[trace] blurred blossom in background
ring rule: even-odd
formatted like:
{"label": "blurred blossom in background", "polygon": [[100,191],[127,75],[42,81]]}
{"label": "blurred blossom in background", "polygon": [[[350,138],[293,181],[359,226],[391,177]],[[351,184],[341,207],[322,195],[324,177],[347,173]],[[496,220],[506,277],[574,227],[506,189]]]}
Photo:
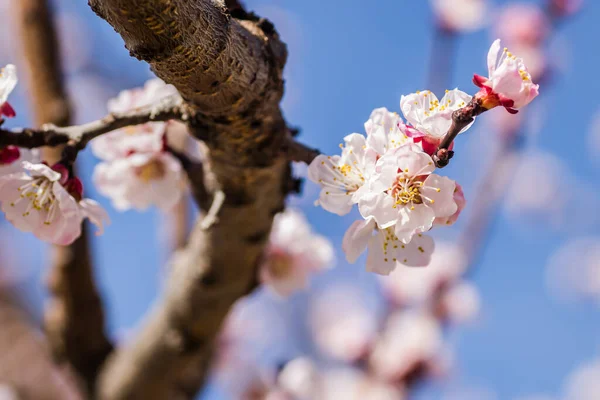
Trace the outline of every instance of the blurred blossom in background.
{"label": "blurred blossom in background", "polygon": [[[264,264],[261,277],[266,286],[234,306],[217,344],[212,377],[201,399],[288,400],[429,400],[600,400],[600,110],[597,68],[600,63],[600,2],[593,0],[433,0],[319,1],[246,0],[247,7],[272,20],[286,42],[290,52],[283,105],[287,120],[302,128],[302,141],[328,154],[335,153],[341,136],[361,131],[372,110],[381,106],[399,113],[399,96],[442,84],[475,95],[472,75],[486,73],[486,56],[490,43],[497,38],[524,60],[540,90],[540,100],[514,117],[499,109],[490,111],[456,141],[456,156],[444,173],[462,183],[468,203],[457,225],[436,233],[436,249],[430,266],[397,268],[390,276],[378,277],[364,270],[365,256],[351,266],[340,249],[345,229],[357,218],[357,211],[341,218],[313,206],[319,187],[306,181],[302,195],[289,199],[299,223],[274,231],[270,250],[278,259]],[[168,229],[159,210],[117,212],[95,189],[90,178],[98,160],[86,150],[81,174],[88,194],[107,208],[113,223],[95,243],[94,254],[111,334],[128,338],[161,289],[170,244],[163,233]],[[104,116],[107,102],[124,89],[142,86],[152,75],[147,65],[131,58],[113,29],[93,14],[85,1],[54,0],[67,80],[79,123]],[[40,282],[44,276],[47,247],[3,222],[0,226],[0,289],[18,293],[32,317],[39,322],[45,293]],[[24,70],[11,21],[10,0],[0,0],[0,64],[13,63]],[[462,233],[482,192],[490,205],[481,232],[474,237]],[[23,111],[10,124],[28,126],[25,73],[11,103]],[[12,394],[0,384],[0,399],[11,399]],[[306,166],[296,165],[297,175],[306,176]],[[484,187],[490,170],[498,174]],[[474,250],[462,244],[476,243]]]}

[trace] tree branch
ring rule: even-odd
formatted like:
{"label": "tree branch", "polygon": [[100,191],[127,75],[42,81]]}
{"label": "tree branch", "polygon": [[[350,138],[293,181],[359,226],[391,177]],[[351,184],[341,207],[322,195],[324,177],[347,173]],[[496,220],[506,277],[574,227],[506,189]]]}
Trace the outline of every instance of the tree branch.
{"label": "tree branch", "polygon": [[281,150],[286,154],[288,161],[303,162],[309,165],[320,153],[320,151],[309,147],[301,143],[296,141],[291,137],[290,137]]}
{"label": "tree branch", "polygon": [[191,398],[207,374],[214,340],[225,317],[233,303],[256,286],[256,270],[270,232],[273,216],[283,209],[285,197],[292,185],[288,158],[282,150],[289,134],[279,106],[283,91],[282,75],[287,53],[272,24],[258,17],[237,19],[230,15],[222,0],[90,0],[91,7],[120,33],[132,55],[148,62],[160,78],[176,87],[195,116],[189,124],[193,135],[205,141],[210,153],[203,163],[202,175],[188,174],[204,188],[196,196],[202,213],[207,213],[219,189],[225,196],[217,222],[204,230],[198,221],[186,246],[173,257],[166,292],[153,308],[135,339],[114,352],[103,367],[98,386],[98,398],[103,399],[166,399]]}
{"label": "tree branch", "polygon": [[37,399],[44,400],[67,399],[77,400],[82,398],[68,370],[56,367],[52,362],[47,344],[40,336],[39,332],[34,327],[32,322],[23,311],[18,302],[5,288],[0,288],[0,360],[0,382],[9,385],[16,390],[19,399]]}
{"label": "tree branch", "polygon": [[[104,316],[101,301],[94,282],[85,226],[81,237],[68,247],[55,247],[49,281],[50,298],[45,315],[45,326],[49,345],[55,358],[69,363],[73,368],[84,391],[93,392],[97,370],[112,347],[104,333]],[[62,79],[62,71],[55,30],[50,7],[45,0],[20,0],[15,6],[19,30],[18,37],[22,38],[23,49],[30,80],[30,93],[35,117],[37,124],[48,123],[62,126],[70,124],[71,110]],[[76,136],[77,131],[69,128],[47,128],[41,133],[31,130],[18,135],[3,131],[0,137],[9,144],[11,139],[15,139],[15,144],[23,144],[28,140],[34,141],[42,138],[39,145],[51,144],[58,137],[64,137],[64,143],[73,136],[84,143],[89,137],[84,135]],[[57,152],[55,149],[50,156],[56,156]]]}
{"label": "tree branch", "polygon": [[442,168],[448,165],[449,161],[453,157],[453,152],[449,148],[458,134],[468,125],[473,122],[474,118],[487,110],[487,109],[481,106],[478,100],[477,101],[474,96],[469,103],[464,107],[457,110],[452,113],[452,124],[439,146],[436,154],[432,157],[438,168]]}
{"label": "tree branch", "polygon": [[25,148],[36,148],[44,146],[56,147],[69,143],[73,145],[79,150],[83,149],[89,141],[101,135],[124,127],[152,122],[165,121],[174,119],[181,120],[187,120],[188,116],[183,107],[179,104],[178,97],[167,98],[159,104],[122,113],[112,113],[99,120],[81,125],[63,127],[52,124],[45,124],[39,129],[29,129],[31,128],[9,130],[0,128],[0,146],[12,145]]}

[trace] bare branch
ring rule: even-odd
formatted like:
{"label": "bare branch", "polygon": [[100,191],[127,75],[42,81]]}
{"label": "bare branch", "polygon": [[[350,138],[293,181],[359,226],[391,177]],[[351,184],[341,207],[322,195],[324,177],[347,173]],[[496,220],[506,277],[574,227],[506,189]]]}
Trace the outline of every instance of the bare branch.
{"label": "bare branch", "polygon": [[437,167],[442,168],[448,165],[449,161],[453,157],[453,152],[449,150],[450,147],[457,135],[468,125],[473,122],[474,118],[487,110],[486,108],[482,107],[477,99],[474,96],[469,103],[464,107],[457,110],[452,113],[452,122],[451,126],[439,145],[437,153],[433,157]]}
{"label": "bare branch", "polygon": [[290,137],[281,150],[286,154],[288,161],[303,162],[309,165],[320,153],[320,151],[309,147],[301,143],[296,141]]}
{"label": "bare branch", "polygon": [[208,212],[204,217],[201,223],[201,228],[205,230],[209,229],[213,225],[218,222],[218,215],[225,201],[225,193],[219,190],[214,194],[213,201],[210,208]]}
{"label": "bare branch", "polygon": [[173,119],[186,120],[188,116],[179,103],[178,96],[167,99],[159,104],[122,113],[112,113],[101,119],[83,125],[62,127],[47,123],[38,129],[18,129],[12,130],[0,129],[0,146],[13,145],[25,148],[36,148],[44,146],[59,146],[69,143],[74,145],[79,150],[83,149],[89,141],[101,135],[124,127],[152,122],[165,121]]}
{"label": "bare branch", "polygon": [[78,400],[82,398],[68,370],[54,366],[46,343],[30,319],[22,309],[17,299],[13,296],[3,286],[0,290],[0,350],[0,382],[9,385],[15,389],[19,397],[23,399],[37,399],[44,400],[67,399]]}
{"label": "bare branch", "polygon": [[[45,326],[49,344],[54,357],[69,364],[77,375],[79,385],[88,392],[93,394],[97,370],[111,349],[111,345],[104,333],[104,316],[101,301],[94,282],[85,226],[81,237],[68,247],[55,246],[49,282],[50,298],[45,315]],[[30,93],[37,124],[49,123],[61,126],[70,124],[71,110],[63,82],[58,47],[50,7],[45,0],[22,0],[14,4],[19,28],[18,37],[22,37],[24,54],[30,77]],[[89,137],[76,129],[48,127],[40,131],[29,130],[20,135],[4,131],[0,135],[0,142],[6,139],[6,144],[27,144],[39,140],[39,146],[49,144],[58,145],[77,138],[84,146]],[[59,151],[53,150],[51,156],[55,156]]]}

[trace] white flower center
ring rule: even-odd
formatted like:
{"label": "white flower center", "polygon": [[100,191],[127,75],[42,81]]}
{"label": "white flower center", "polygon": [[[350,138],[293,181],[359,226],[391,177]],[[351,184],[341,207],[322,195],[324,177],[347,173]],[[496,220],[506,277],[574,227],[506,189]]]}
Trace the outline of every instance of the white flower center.
{"label": "white flower center", "polygon": [[[346,194],[349,195],[359,189],[364,184],[365,180],[364,176],[358,165],[358,161],[354,161],[354,166],[347,163],[340,165],[332,165],[331,167],[333,171],[333,181],[336,182],[338,186],[329,184],[322,179],[318,182],[325,186],[332,186],[339,187],[346,190]],[[326,164],[323,160],[322,165]],[[325,193],[329,195],[329,192]]]}
{"label": "white flower center", "polygon": [[43,224],[50,225],[54,219],[56,215],[58,207],[58,202],[52,190],[53,182],[44,177],[38,177],[23,185],[18,188],[19,197],[16,201],[9,204],[13,207],[21,201],[25,201],[29,202],[22,215],[24,217],[28,217],[33,209],[39,212],[46,212],[46,217]]}

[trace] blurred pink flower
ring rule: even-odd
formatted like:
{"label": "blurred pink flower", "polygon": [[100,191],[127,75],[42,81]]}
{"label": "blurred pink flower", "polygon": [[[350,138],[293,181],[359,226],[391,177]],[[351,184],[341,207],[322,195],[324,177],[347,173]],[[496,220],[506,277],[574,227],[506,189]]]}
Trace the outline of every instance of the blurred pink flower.
{"label": "blurred pink flower", "polygon": [[391,385],[377,380],[370,376],[368,376],[357,370],[349,369],[338,369],[327,371],[322,374],[322,381],[320,393],[312,399],[319,400],[401,400],[406,398],[403,388],[397,385]]}
{"label": "blurred pink flower", "polygon": [[319,388],[321,376],[313,361],[306,357],[301,357],[288,362],[278,376],[278,385],[286,392],[292,395],[298,400],[311,400],[315,398],[315,395]]}
{"label": "blurred pink flower", "polygon": [[440,323],[435,317],[425,311],[415,310],[409,310],[394,314],[388,320],[384,329],[369,358],[369,364],[376,376],[389,382],[397,382],[414,369],[426,364],[438,354],[442,348],[442,335]]}
{"label": "blurred pink flower", "polygon": [[414,268],[404,267],[398,268],[389,276],[380,278],[384,293],[393,304],[398,305],[416,305],[423,304],[430,300],[436,290],[446,283],[454,280],[460,276],[466,267],[466,261],[465,256],[461,249],[457,246],[448,242],[438,241],[430,263],[427,267],[419,268]]}
{"label": "blurred pink flower", "polygon": [[583,0],[548,0],[550,9],[553,14],[559,16],[563,17],[568,16],[577,12],[580,10],[583,4]]}
{"label": "blurred pink flower", "polygon": [[[141,152],[160,152],[163,147],[163,137],[167,124],[163,122],[152,122],[150,123],[122,128],[100,136],[91,141],[92,150],[97,157],[109,161],[119,158],[123,158],[132,153]],[[123,91],[115,98],[108,100],[108,111],[112,113],[121,113],[158,103],[166,97],[179,95],[174,86],[165,83],[158,78],[147,81],[143,88],[137,88]]]}
{"label": "blurred pink flower", "polygon": [[441,306],[444,314],[451,322],[458,323],[465,323],[475,318],[480,310],[481,302],[479,293],[475,286],[466,282],[460,282],[449,287],[445,290],[441,298]]}
{"label": "blurred pink flower", "polygon": [[169,210],[179,201],[186,187],[185,182],[184,172],[180,163],[172,154],[166,152],[146,153],[141,152],[106,162],[99,163],[96,167],[93,174],[93,180],[99,192],[112,200],[113,206],[118,210],[124,211],[133,208],[139,210],[144,210],[151,206],[155,205],[163,210]]}
{"label": "blurred pink flower", "polygon": [[600,397],[600,361],[596,360],[591,362],[586,363],[580,366],[573,372],[567,378],[564,390],[564,400],[598,400]]}
{"label": "blurred pink flower", "polygon": [[513,169],[513,178],[506,192],[511,194],[505,197],[505,209],[514,220],[522,222],[528,220],[536,223],[541,222],[552,227],[559,227],[565,217],[564,212],[569,200],[568,194],[574,189],[572,180],[569,176],[568,168],[561,159],[550,153],[536,151],[528,153],[525,157],[521,157],[519,163]]}
{"label": "blurred pink flower", "polygon": [[485,25],[486,21],[487,4],[486,0],[431,0],[431,5],[441,28],[449,31],[464,32],[474,31],[481,28]]}
{"label": "blurred pink flower", "polygon": [[511,48],[523,46],[532,46],[536,47],[540,46],[547,37],[550,32],[550,26],[547,15],[539,6],[533,4],[517,3],[512,3],[502,9],[495,22],[494,32],[496,37],[498,37],[508,44]]}
{"label": "blurred pink flower", "polygon": [[289,209],[275,216],[269,242],[260,267],[260,277],[262,282],[281,296],[288,296],[294,292],[307,288],[310,275],[331,267],[334,260],[334,251],[331,242],[323,236],[314,233],[305,217],[299,211]]}
{"label": "blurred pink flower", "polygon": [[588,237],[571,240],[561,247],[549,258],[547,266],[546,275],[547,284],[552,292],[564,299],[582,298],[589,298],[600,301],[600,237]]}
{"label": "blurred pink flower", "polygon": [[377,316],[367,305],[363,300],[363,294],[355,288],[348,286],[337,286],[313,296],[309,310],[309,324],[315,342],[321,352],[333,358],[347,362],[352,362],[361,358],[367,353],[376,337],[379,326],[379,321]]}

